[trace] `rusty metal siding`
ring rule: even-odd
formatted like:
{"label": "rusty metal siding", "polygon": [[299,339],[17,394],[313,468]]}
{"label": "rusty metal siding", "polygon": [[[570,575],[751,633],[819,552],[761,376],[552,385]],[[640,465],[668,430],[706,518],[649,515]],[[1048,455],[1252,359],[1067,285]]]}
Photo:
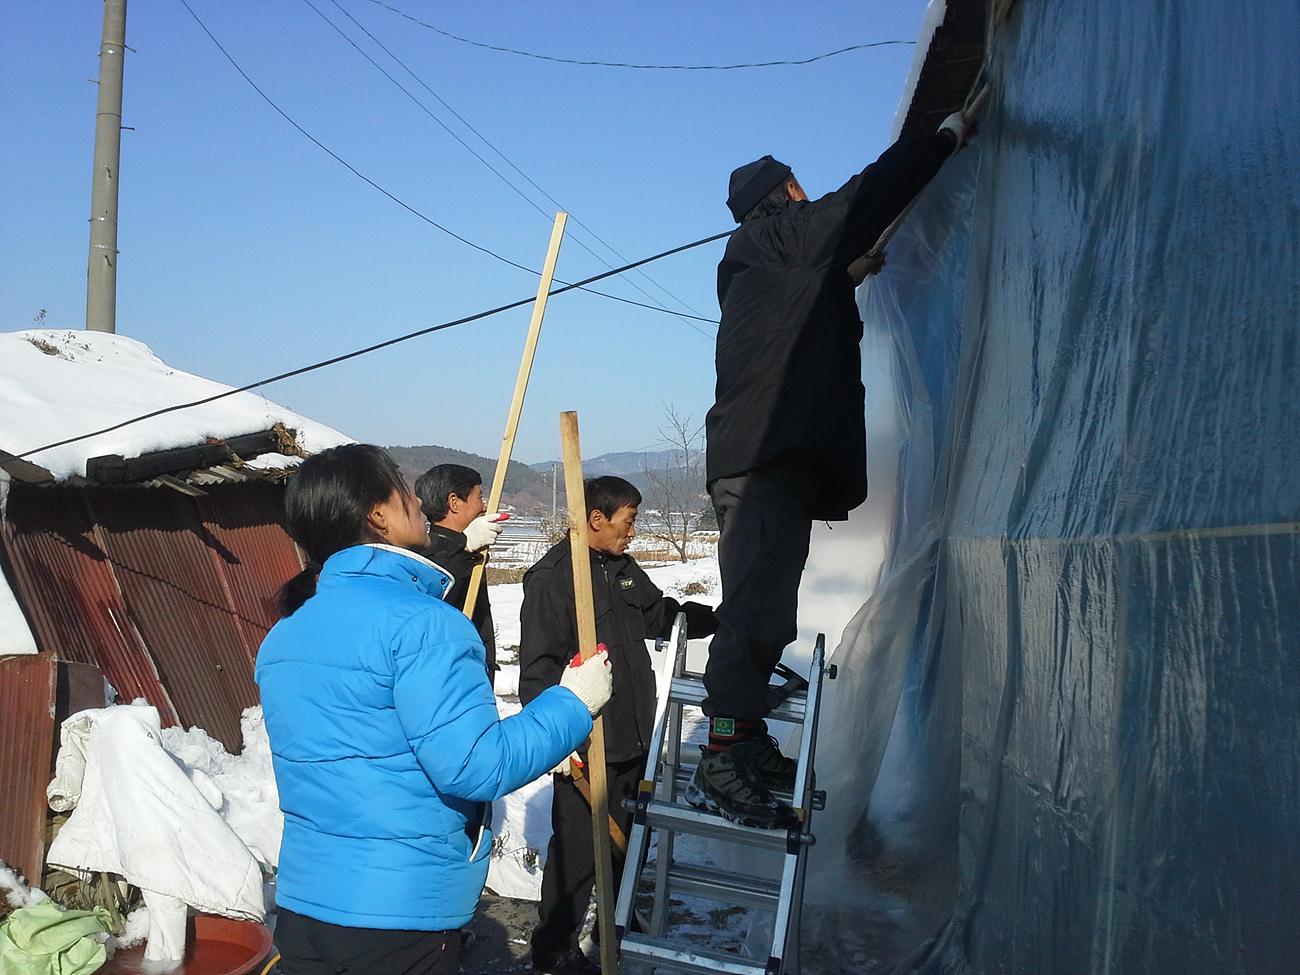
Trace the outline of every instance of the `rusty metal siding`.
{"label": "rusty metal siding", "polygon": [[283,517],[282,488],[267,482],[208,487],[209,496],[197,501],[200,517],[215,543],[211,548],[223,577],[245,640],[250,662],[254,661],[262,640],[278,618],[275,595],[282,584],[301,570],[301,560],[297,548],[281,526]]}
{"label": "rusty metal siding", "polygon": [[91,490],[84,492],[134,624],[152,654],[161,682],[168,690],[182,725],[201,727],[235,754],[243,748],[238,719],[243,709],[260,701],[252,677],[251,658],[235,604],[211,554],[219,544],[200,519],[193,499],[169,490]]}
{"label": "rusty metal siding", "polygon": [[177,714],[131,617],[81,490],[34,487],[13,483],[0,535],[13,575],[14,588],[31,621],[39,647],[56,654],[60,660],[97,666],[125,701],[142,697],[158,709],[164,725],[177,724]]}
{"label": "rusty metal siding", "polygon": [[57,664],[51,652],[0,660],[0,752],[4,760],[0,764],[0,859],[22,871],[30,885],[39,885],[44,858],[45,789],[50,777],[54,736],[54,714],[57,686]]}

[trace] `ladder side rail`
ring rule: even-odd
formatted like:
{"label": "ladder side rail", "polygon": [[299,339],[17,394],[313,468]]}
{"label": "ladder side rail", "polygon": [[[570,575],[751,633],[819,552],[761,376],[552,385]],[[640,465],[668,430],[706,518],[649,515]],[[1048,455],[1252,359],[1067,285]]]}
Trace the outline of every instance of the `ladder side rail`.
{"label": "ladder side rail", "polygon": [[[797,926],[801,912],[803,868],[807,858],[807,847],[796,838],[792,829],[783,865],[781,888],[773,929],[773,942],[769,967],[774,967],[778,973],[784,970],[789,957],[788,946],[792,926]],[[808,701],[801,737],[794,795],[801,798],[799,832],[808,832],[811,826],[812,808],[811,786],[813,781],[811,766],[813,754],[821,686],[824,672],[824,634],[819,634],[815,645],[809,676]]]}
{"label": "ladder side rail", "polygon": [[[671,650],[665,648],[656,686],[657,698],[654,729],[642,781],[638,789],[638,802],[647,799],[653,794],[656,777],[662,766],[662,756],[665,740],[665,729],[672,673],[685,636],[685,613],[677,613],[669,640]],[[648,855],[649,828],[643,822],[645,816],[637,815],[633,824],[615,909],[615,926],[620,935],[629,929],[635,906],[636,887]]]}
{"label": "ladder side rail", "polygon": [[[807,745],[801,740],[801,751],[806,754],[806,766],[810,774],[806,777],[801,800],[805,815],[805,830],[810,829],[814,805],[815,777],[815,758],[819,725],[821,700],[828,671],[825,659],[825,635],[819,634],[814,648],[813,671],[810,675],[807,714],[804,730]],[[808,864],[806,849],[798,864],[794,885],[785,956],[785,966],[796,972],[801,968],[801,924],[803,900]]]}
{"label": "ladder side rail", "polygon": [[[673,803],[676,793],[676,772],[680,764],[680,753],[682,730],[682,706],[672,699],[673,680],[685,672],[688,647],[684,614],[679,614],[681,626],[674,644],[671,669],[665,667],[666,680],[663,689],[665,705],[664,718],[666,737],[659,767],[660,776],[656,788],[656,798]],[[669,918],[670,878],[675,852],[675,836],[674,831],[660,828],[656,831],[657,853],[650,932],[658,938],[666,937]]]}

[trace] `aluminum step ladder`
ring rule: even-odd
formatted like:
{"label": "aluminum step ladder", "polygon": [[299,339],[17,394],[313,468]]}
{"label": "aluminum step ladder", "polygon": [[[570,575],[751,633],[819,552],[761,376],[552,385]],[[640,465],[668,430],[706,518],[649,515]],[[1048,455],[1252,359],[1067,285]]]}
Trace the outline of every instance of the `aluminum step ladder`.
{"label": "aluminum step ladder", "polygon": [[[683,747],[683,707],[700,707],[705,697],[702,675],[686,671],[687,641],[684,615],[679,615],[659,675],[660,696],[647,767],[636,799],[624,802],[635,813],[615,913],[615,931],[619,938],[619,970],[626,973],[632,964],[647,970],[713,975],[777,975],[798,972],[799,927],[808,850],[816,841],[811,829],[812,813],[825,807],[825,792],[816,791],[813,771],[818,716],[823,677],[835,678],[835,667],[825,665],[825,637],[817,635],[807,682],[782,667],[792,678],[771,692],[783,698],[767,719],[801,726],[795,787],[790,794],[774,793],[794,807],[798,825],[789,829],[767,829],[744,826],[687,805],[683,796],[698,763],[697,746]],[[670,936],[669,900],[672,895],[696,896],[732,905],[767,910],[774,914],[772,945],[765,961],[738,954],[703,949]],[[674,856],[674,840],[685,833],[716,841],[777,852],[781,865],[779,879],[727,871],[716,867],[680,862]],[[653,907],[648,921],[632,926],[638,885],[647,880],[653,883]],[[657,837],[657,860],[650,871],[645,867],[652,833]]]}

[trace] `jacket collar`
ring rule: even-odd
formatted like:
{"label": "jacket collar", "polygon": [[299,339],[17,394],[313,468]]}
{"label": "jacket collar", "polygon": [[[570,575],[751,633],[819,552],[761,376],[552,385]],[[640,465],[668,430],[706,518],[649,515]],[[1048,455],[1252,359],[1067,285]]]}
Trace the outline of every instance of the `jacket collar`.
{"label": "jacket collar", "polygon": [[455,543],[458,542],[463,549],[467,543],[467,539],[465,534],[456,530],[430,523],[428,527],[428,532],[431,537],[435,535],[439,536]]}
{"label": "jacket collar", "polygon": [[371,543],[344,548],[327,559],[321,573],[322,581],[331,576],[347,574],[363,574],[388,578],[442,599],[453,580],[451,573],[425,557],[405,549],[385,544]]}

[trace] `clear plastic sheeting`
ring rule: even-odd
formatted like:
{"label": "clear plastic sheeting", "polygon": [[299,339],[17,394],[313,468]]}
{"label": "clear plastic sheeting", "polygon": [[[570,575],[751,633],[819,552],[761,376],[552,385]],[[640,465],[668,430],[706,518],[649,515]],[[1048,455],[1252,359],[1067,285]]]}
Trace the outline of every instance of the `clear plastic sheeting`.
{"label": "clear plastic sheeting", "polygon": [[819,774],[829,794],[812,861],[804,928],[804,971],[967,973],[1279,973],[1300,971],[1300,260],[1300,7],[1292,3],[1022,2],[989,39],[989,72],[997,88],[975,146],[948,164],[890,246],[888,267],[862,295],[867,328],[893,331],[901,426],[896,515],[888,564],[877,592],[844,631],[819,742]]}

